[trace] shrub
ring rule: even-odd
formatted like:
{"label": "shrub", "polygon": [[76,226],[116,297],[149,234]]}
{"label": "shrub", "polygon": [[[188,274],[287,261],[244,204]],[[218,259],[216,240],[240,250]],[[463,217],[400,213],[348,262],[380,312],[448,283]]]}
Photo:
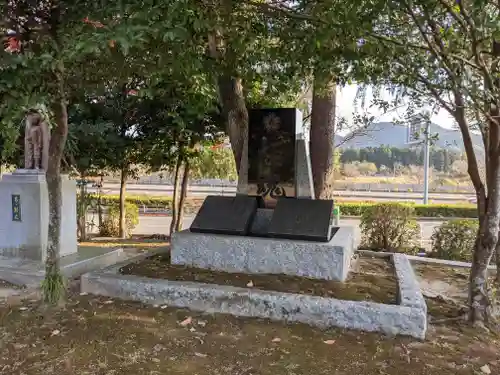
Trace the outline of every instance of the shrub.
{"label": "shrub", "polygon": [[357,164],[351,163],[347,163],[343,165],[342,170],[344,176],[349,177],[358,177],[360,174]]}
{"label": "shrub", "polygon": [[362,246],[368,249],[396,252],[417,253],[420,242],[420,227],[417,222],[413,219],[414,213],[414,209],[413,205],[396,203],[383,203],[370,206],[364,212],[361,218]]}
{"label": "shrub", "polygon": [[443,223],[440,227],[435,229],[431,238],[432,242],[432,251],[431,256],[435,258],[468,262],[472,261],[472,255],[479,224],[478,220],[456,219]]}
{"label": "shrub", "polygon": [[374,163],[368,162],[362,162],[358,164],[358,169],[359,171],[362,175],[371,176],[375,175],[377,172],[377,167]]}
{"label": "shrub", "polygon": [[[100,235],[104,236],[115,237],[119,235],[119,223],[120,215],[119,204],[113,203],[109,205],[108,211],[100,227]],[[130,237],[133,230],[139,222],[139,211],[138,206],[130,202],[126,202],[125,207],[125,227],[126,237]]]}

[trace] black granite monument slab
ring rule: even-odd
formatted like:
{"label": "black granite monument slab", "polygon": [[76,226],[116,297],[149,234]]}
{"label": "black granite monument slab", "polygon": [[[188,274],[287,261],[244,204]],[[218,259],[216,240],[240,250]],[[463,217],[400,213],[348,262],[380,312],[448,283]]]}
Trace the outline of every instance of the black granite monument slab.
{"label": "black granite monument slab", "polygon": [[249,163],[248,172],[248,184],[252,193],[263,197],[267,207],[274,206],[276,199],[282,196],[295,196],[295,157],[297,110],[293,108],[268,108],[264,109],[253,109],[249,111],[249,133],[248,156]]}
{"label": "black granite monument slab", "polygon": [[199,210],[190,228],[190,232],[236,235],[247,235],[249,231],[253,218],[258,207],[258,197],[252,196],[238,195],[233,197],[219,196],[207,196]]}
{"label": "black granite monument slab", "polygon": [[268,232],[268,237],[322,242],[326,242],[330,241],[335,232],[330,226],[334,202],[329,200],[296,199],[283,198],[279,199],[275,208]]}

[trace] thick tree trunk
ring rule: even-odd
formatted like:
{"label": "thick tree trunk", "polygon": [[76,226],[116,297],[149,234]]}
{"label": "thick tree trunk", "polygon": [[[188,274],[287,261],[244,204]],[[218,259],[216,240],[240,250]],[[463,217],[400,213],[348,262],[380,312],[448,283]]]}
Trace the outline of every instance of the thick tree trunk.
{"label": "thick tree trunk", "polygon": [[[179,191],[179,186],[180,174],[182,162],[182,157],[180,153],[179,155],[176,164],[175,168],[174,185],[172,201],[172,218],[170,228],[170,237],[176,230],[178,217],[179,215],[178,203]],[[181,150],[178,151],[181,153]]]}
{"label": "thick tree trunk", "polygon": [[498,146],[500,135],[498,125],[490,126],[489,137],[485,151],[485,163],[487,167],[485,186],[481,179],[476,155],[474,151],[471,135],[465,115],[465,106],[462,94],[456,90],[454,94],[456,108],[455,117],[461,131],[467,156],[468,172],[476,192],[479,223],[479,228],[476,240],[469,282],[469,320],[475,324],[483,324],[488,321],[490,301],[488,293],[488,274],[487,269],[496,246],[498,242],[500,221],[500,177],[499,150]]}
{"label": "thick tree trunk", "polygon": [[[221,20],[220,26],[208,35],[208,44],[210,57],[219,63],[222,72],[219,76],[217,80],[220,101],[222,108],[222,112],[226,127],[226,131],[229,136],[239,179],[239,188],[246,189],[248,177],[248,158],[247,154],[248,142],[248,111],[246,107],[245,98],[241,76],[240,78],[235,67],[236,57],[230,45],[226,43],[223,32],[225,21]],[[224,14],[229,18],[233,12],[234,0],[220,0],[217,9],[217,15]]]}
{"label": "thick tree trunk", "polygon": [[488,293],[488,267],[498,239],[499,217],[494,211],[498,209],[498,202],[492,206],[488,207],[488,212],[484,218],[480,221],[480,225],[473,255],[473,259],[469,283],[469,303],[470,307],[469,316],[470,321],[477,324],[482,324],[488,321],[488,309],[490,305],[490,301]]}
{"label": "thick tree trunk", "polygon": [[313,90],[310,136],[310,144],[311,162],[314,185],[315,197],[318,199],[330,199],[333,195],[333,190],[335,163],[334,157],[335,145],[334,141],[335,129],[336,84],[333,80],[326,88],[320,87],[316,81]]}
{"label": "thick tree trunk", "polygon": [[218,84],[222,107],[223,116],[226,123],[226,131],[229,136],[239,178],[243,185],[247,184],[248,172],[248,158],[247,154],[249,121],[248,113],[243,92],[243,88],[241,78],[226,76],[221,76],[218,80]]}
{"label": "thick tree trunk", "polygon": [[[490,114],[492,119],[497,121],[489,121],[488,153],[487,154],[489,163],[485,164],[490,167],[487,170],[487,175],[491,168],[494,173],[500,174],[500,144],[500,108],[500,102],[498,98],[490,105]],[[498,77],[499,71],[498,59],[500,56],[500,41],[494,39],[492,43],[492,49],[493,61],[491,65],[491,73],[493,77]],[[496,282],[500,285],[500,243],[497,242],[495,252],[495,260],[497,269]],[[496,181],[494,193],[487,192],[489,197],[496,193],[495,199],[499,199],[497,194],[500,194],[500,182]],[[497,91],[500,87],[500,79],[495,78],[492,83]],[[489,176],[491,181],[490,184],[495,184],[495,178],[497,181],[499,176]],[[500,206],[496,212],[497,216],[500,215]],[[500,6],[500,0],[497,2],[497,6]],[[488,87],[489,83],[485,86]]]}
{"label": "thick tree trunk", "polygon": [[119,220],[119,237],[124,240],[127,236],[126,217],[126,209],[125,205],[126,201],[126,185],[128,174],[127,167],[123,167],[121,171],[120,179],[119,206],[120,215]]}
{"label": "thick tree trunk", "polygon": [[189,160],[185,160],[184,165],[182,182],[181,187],[179,203],[178,208],[178,212],[176,226],[176,231],[182,230],[182,226],[184,215],[184,206],[187,195],[188,185],[190,170],[190,165]]}
{"label": "thick tree trunk", "polygon": [[49,203],[49,215],[48,238],[45,269],[47,269],[43,286],[44,300],[49,303],[56,304],[64,298],[64,284],[60,269],[59,257],[60,251],[61,215],[62,191],[61,176],[60,171],[64,148],[68,132],[68,123],[67,106],[63,97],[60,100],[53,103],[52,108],[55,118],[55,126],[52,132],[49,149],[49,160],[46,175]]}

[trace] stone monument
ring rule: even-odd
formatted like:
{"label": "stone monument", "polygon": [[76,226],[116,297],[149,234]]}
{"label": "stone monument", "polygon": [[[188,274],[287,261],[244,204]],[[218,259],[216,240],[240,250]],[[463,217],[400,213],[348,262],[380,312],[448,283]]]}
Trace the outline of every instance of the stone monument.
{"label": "stone monument", "polygon": [[[44,262],[45,260],[48,235],[49,213],[48,193],[45,175],[48,165],[50,134],[49,126],[38,111],[30,110],[26,113],[25,132],[24,169],[19,169],[10,174],[4,174],[0,182],[0,247],[0,256],[26,259]],[[61,212],[62,218],[60,242],[61,246],[61,256],[77,253],[77,242],[76,183],[62,175],[62,203]]]}
{"label": "stone monument", "polygon": [[232,272],[265,273],[280,273],[345,281],[356,244],[353,228],[332,226],[334,200],[315,200],[308,144],[304,131],[301,112],[293,108],[274,109],[258,109],[249,111],[248,158],[248,177],[245,186],[238,185],[238,192],[247,191],[234,197],[208,196],[199,211],[189,230],[174,233],[172,237],[171,263]]}

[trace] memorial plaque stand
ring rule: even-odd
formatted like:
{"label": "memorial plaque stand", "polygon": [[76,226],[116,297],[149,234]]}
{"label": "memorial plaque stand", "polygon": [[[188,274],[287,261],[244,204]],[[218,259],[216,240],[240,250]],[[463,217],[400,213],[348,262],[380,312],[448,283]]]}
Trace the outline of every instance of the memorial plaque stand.
{"label": "memorial plaque stand", "polygon": [[327,242],[331,240],[332,233],[331,228],[331,222],[333,207],[333,200],[290,199],[279,199],[272,217],[268,232],[268,237],[312,241]]}
{"label": "memorial plaque stand", "polygon": [[244,195],[238,195],[233,197],[221,196],[207,196],[192,224],[190,229],[192,232],[237,235],[247,235],[254,216],[258,206],[258,198]]}

